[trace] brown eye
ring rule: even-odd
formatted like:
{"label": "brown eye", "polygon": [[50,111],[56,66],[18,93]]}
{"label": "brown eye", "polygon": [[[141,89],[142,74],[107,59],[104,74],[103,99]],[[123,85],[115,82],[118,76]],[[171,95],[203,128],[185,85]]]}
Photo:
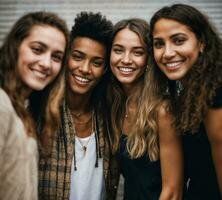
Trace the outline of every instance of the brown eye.
{"label": "brown eye", "polygon": [[63,56],[64,55],[56,54],[54,55],[52,55],[53,60],[56,62],[62,62]]}
{"label": "brown eye", "polygon": [[42,53],[42,51],[43,51],[41,47],[31,47],[33,53],[38,54]]}
{"label": "brown eye", "polygon": [[143,56],[144,55],[144,51],[134,51],[134,55],[137,56]]}
{"label": "brown eye", "polygon": [[94,59],[93,64],[95,67],[99,67],[103,65],[103,60],[95,60]]}
{"label": "brown eye", "polygon": [[75,61],[81,61],[83,58],[81,54],[74,53],[73,52],[72,57]]}
{"label": "brown eye", "polygon": [[174,38],[173,42],[177,45],[182,45],[185,41],[187,39],[183,38]]}
{"label": "brown eye", "polygon": [[113,50],[116,54],[120,54],[124,51],[122,49],[118,48],[113,48]]}
{"label": "brown eye", "polygon": [[153,47],[157,49],[159,49],[163,47],[164,46],[164,42],[160,40],[155,40],[153,43]]}

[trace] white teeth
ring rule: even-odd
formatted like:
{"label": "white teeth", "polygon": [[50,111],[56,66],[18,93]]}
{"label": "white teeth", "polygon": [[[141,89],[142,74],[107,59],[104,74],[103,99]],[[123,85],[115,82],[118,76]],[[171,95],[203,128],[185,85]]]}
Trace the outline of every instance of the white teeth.
{"label": "white teeth", "polygon": [[181,64],[181,61],[178,62],[166,63],[166,66],[169,67],[175,67],[180,64]]}
{"label": "white teeth", "polygon": [[90,82],[90,80],[89,79],[78,76],[74,75],[75,79],[81,82],[86,83]]}
{"label": "white teeth", "polygon": [[133,70],[133,68],[125,67],[119,67],[119,70],[125,72],[132,72]]}
{"label": "white teeth", "polygon": [[35,75],[40,78],[46,78],[47,74],[36,70],[32,70]]}

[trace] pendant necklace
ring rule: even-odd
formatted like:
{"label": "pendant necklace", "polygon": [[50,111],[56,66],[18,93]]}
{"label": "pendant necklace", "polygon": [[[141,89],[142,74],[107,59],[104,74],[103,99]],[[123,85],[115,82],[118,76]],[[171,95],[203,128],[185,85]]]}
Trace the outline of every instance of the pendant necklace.
{"label": "pendant necklace", "polygon": [[[91,129],[91,133],[88,139],[85,143],[85,145],[83,141],[80,140],[82,139],[76,136],[76,132],[75,123],[70,110],[68,109],[70,108],[67,109],[70,117],[71,125],[72,123],[72,128],[74,135],[78,141],[81,146],[81,148],[83,152],[83,156],[87,155],[86,154],[88,145],[91,139],[93,134],[92,135],[93,130],[94,126],[93,128],[94,115],[94,111],[92,111],[92,115],[91,120],[92,118]],[[89,122],[87,120],[87,122],[85,124]],[[80,113],[79,117],[81,115]]]}
{"label": "pendant necklace", "polygon": [[124,118],[128,118],[129,116],[128,103],[129,102],[127,98],[127,100],[125,104],[125,113]]}
{"label": "pendant necklace", "polygon": [[88,145],[92,138],[92,134],[93,135],[92,133],[88,138],[86,142],[85,141],[86,138],[80,138],[76,136],[76,138],[81,146],[81,150],[83,151],[83,156],[87,155],[86,154]]}

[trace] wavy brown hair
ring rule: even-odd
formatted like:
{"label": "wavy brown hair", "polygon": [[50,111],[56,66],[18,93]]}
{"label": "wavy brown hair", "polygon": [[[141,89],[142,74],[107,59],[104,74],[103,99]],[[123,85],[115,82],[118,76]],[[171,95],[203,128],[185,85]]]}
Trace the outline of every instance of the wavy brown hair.
{"label": "wavy brown hair", "polygon": [[[23,41],[29,34],[32,28],[36,25],[45,26],[51,26],[62,32],[66,40],[66,44],[65,55],[63,59],[62,66],[64,66],[66,61],[66,52],[68,49],[67,44],[68,46],[69,35],[67,27],[65,21],[58,17],[56,14],[48,12],[31,12],[23,16],[16,22],[7,36],[0,50],[0,63],[1,85],[6,92],[9,96],[11,100],[16,112],[23,122],[28,136],[36,137],[35,125],[30,114],[25,107],[25,88],[26,88],[20,78],[18,73],[16,69],[17,65],[18,57],[18,50],[20,46]],[[40,116],[43,120],[42,126],[43,128],[43,132],[40,136],[41,140],[45,145],[47,143],[48,139],[57,127],[59,120],[59,115],[58,104],[59,104],[64,84],[64,77],[63,75],[64,71],[64,67],[63,67],[56,79],[47,86],[44,90],[40,91],[33,91],[29,97],[29,109],[34,120],[39,120]]]}
{"label": "wavy brown hair", "polygon": [[[129,154],[132,158],[137,158],[141,156],[146,152],[151,160],[156,160],[158,157],[158,146],[156,118],[156,113],[157,103],[152,101],[147,108],[145,105],[147,101],[149,96],[145,95],[144,84],[146,84],[147,78],[145,75],[147,73],[145,72],[140,78],[139,83],[135,91],[132,96],[127,97],[118,80],[112,75],[108,89],[108,102],[111,108],[111,117],[110,122],[112,135],[111,133],[113,144],[113,152],[116,152],[119,146],[120,137],[122,132],[123,117],[125,114],[125,106],[128,101],[133,101],[136,105],[136,110],[133,114],[135,123],[128,134],[126,143]],[[149,25],[145,20],[136,18],[126,19],[119,22],[114,26],[113,39],[114,39],[116,34],[124,28],[128,28],[132,31],[136,33],[139,37],[148,53],[150,49],[151,44],[149,38]],[[146,68],[146,66],[143,67]]]}
{"label": "wavy brown hair", "polygon": [[181,96],[177,97],[176,92],[176,86],[175,81],[170,81],[160,70],[154,60],[151,59],[151,67],[152,77],[155,77],[153,84],[160,87],[158,89],[159,95],[168,93],[168,99],[170,100],[169,111],[174,114],[174,125],[179,133],[184,133],[188,131],[196,132],[200,123],[204,118],[208,108],[212,105],[212,100],[217,89],[222,86],[222,42],[219,35],[206,16],[192,6],[181,4],[175,4],[173,5],[164,7],[155,13],[151,19],[150,23],[151,31],[151,40],[154,28],[157,21],[163,18],[174,20],[185,25],[194,33],[196,37],[204,46],[203,52],[199,54],[199,56],[194,65],[186,75],[184,85],[184,89],[182,92]]}

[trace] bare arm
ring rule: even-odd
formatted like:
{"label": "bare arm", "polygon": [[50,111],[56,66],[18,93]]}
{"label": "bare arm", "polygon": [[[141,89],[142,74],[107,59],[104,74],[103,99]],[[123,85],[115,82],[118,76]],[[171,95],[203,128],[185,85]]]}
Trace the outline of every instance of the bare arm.
{"label": "bare arm", "polygon": [[176,133],[173,127],[172,126],[172,119],[170,115],[165,111],[164,107],[161,107],[158,114],[158,132],[159,136],[160,156],[161,169],[162,183],[162,189],[161,194],[159,198],[159,200],[178,200],[182,199],[183,185],[183,158],[182,147],[181,143],[180,138]]}
{"label": "bare arm", "polygon": [[217,176],[217,178],[220,190],[221,196],[222,198],[222,108],[218,109],[209,109],[209,110],[204,121],[208,137],[210,142],[212,154],[213,159],[216,172]]}

